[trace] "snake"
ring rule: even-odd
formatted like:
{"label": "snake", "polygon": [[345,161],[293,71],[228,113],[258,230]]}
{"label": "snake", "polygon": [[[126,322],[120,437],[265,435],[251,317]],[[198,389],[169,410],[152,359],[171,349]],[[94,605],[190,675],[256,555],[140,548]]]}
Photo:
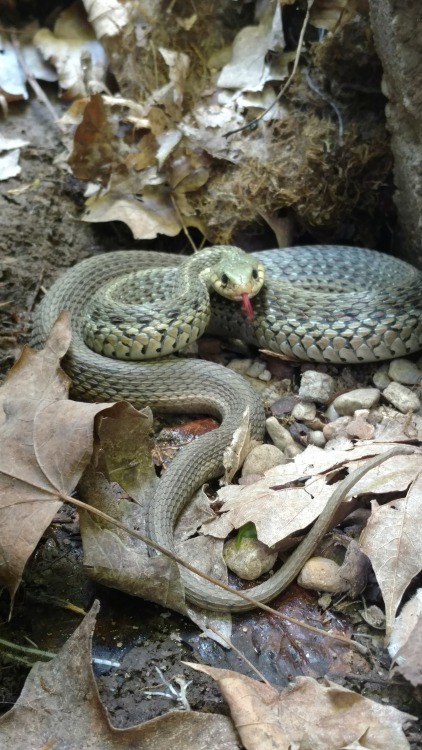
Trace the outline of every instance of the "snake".
{"label": "snake", "polygon": [[[353,364],[382,361],[404,356],[422,348],[422,273],[404,261],[369,249],[335,245],[309,245],[250,253],[228,246],[212,246],[185,258],[179,255],[145,250],[119,250],[87,258],[71,268],[55,281],[35,311],[32,344],[41,349],[56,318],[63,309],[70,311],[72,332],[71,346],[62,363],[72,382],[72,394],[81,400],[103,402],[127,400],[137,408],[147,405],[159,412],[207,413],[220,419],[220,426],[182,449],[162,476],[149,510],[148,526],[150,538],[168,550],[174,551],[174,527],[181,512],[197,490],[212,477],[222,475],[224,452],[247,417],[252,439],[263,440],[265,415],[261,399],[245,378],[222,365],[174,354],[206,331],[233,338],[296,362]],[[187,601],[205,610],[238,612],[255,606],[232,591],[224,590],[179,566]],[[287,587],[311,553],[299,545],[292,557],[269,578],[246,592],[255,601],[267,603]],[[317,529],[320,535],[328,528],[333,515],[333,501],[324,513]]]}

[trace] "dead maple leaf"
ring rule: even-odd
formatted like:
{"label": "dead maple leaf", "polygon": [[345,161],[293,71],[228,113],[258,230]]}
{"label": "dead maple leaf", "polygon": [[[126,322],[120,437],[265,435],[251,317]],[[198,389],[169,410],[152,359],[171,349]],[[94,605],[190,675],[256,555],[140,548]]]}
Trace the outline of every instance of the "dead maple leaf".
{"label": "dead maple leaf", "polygon": [[422,589],[418,589],[416,593],[404,606],[400,614],[395,623],[389,646],[389,653],[397,665],[393,671],[393,675],[397,672],[401,673],[412,685],[417,686],[422,684]]}
{"label": "dead maple leaf", "polygon": [[104,89],[107,61],[105,52],[100,42],[95,38],[95,34],[80,3],[74,3],[60,13],[55,23],[53,31],[47,28],[41,28],[34,36],[34,43],[45,60],[49,62],[56,68],[59,82],[64,93],[63,98],[71,99]]}
{"label": "dead maple leaf", "polygon": [[422,542],[420,532],[420,527],[422,520],[422,474],[416,466],[417,476],[412,480],[412,475],[408,475],[408,483],[411,483],[405,498],[392,501],[381,507],[373,500],[371,516],[361,538],[361,545],[364,552],[370,559],[385,602],[386,614],[386,636],[389,637],[394,621],[395,613],[406,589],[412,580],[422,570]]}
{"label": "dead maple leaf", "polygon": [[211,747],[238,750],[238,737],[229,718],[221,716],[189,711],[175,711],[126,729],[118,729],[111,725],[105,708],[100,699],[91,666],[91,642],[98,606],[96,602],[90,612],[56,657],[49,663],[40,662],[32,668],[16,705],[0,719],[0,745],[15,750],[27,750],[31,748],[89,748],[93,750],[123,750],[137,747],[146,750],[159,750],[170,747],[174,750],[207,750]]}
{"label": "dead maple leaf", "polygon": [[[363,463],[370,456],[383,452],[389,445],[372,443],[367,445],[357,445],[349,450],[338,450],[326,451],[309,445],[304,452],[296,456],[293,462],[275,467],[265,472],[264,478],[250,485],[222,487],[217,496],[223,503],[220,517],[208,523],[202,530],[217,537],[225,537],[248,522],[252,522],[256,525],[258,539],[270,547],[283,541],[283,547],[290,546],[289,537],[304,529],[318,517],[335,488],[335,474],[341,475],[345,468],[349,471]],[[355,486],[351,495],[355,498],[362,495],[382,495],[388,492],[405,491],[420,466],[420,453],[416,451],[414,455],[396,456],[370,471]],[[353,509],[353,504],[346,502],[338,515],[336,524]]]}
{"label": "dead maple leaf", "polygon": [[298,677],[293,685],[279,692],[266,683],[259,682],[235,672],[187,662],[190,667],[209,675],[216,680],[224,697],[229,705],[232,717],[244,745],[249,750],[265,750],[299,748],[303,750],[338,750],[355,742],[356,746],[370,750],[409,750],[409,745],[403,733],[403,727],[417,718],[388,706],[383,706],[327,680],[322,684],[309,677]]}
{"label": "dead maple leaf", "polygon": [[75,176],[82,180],[100,181],[103,186],[107,185],[113,165],[117,167],[118,155],[118,150],[115,146],[115,141],[113,129],[110,119],[110,114],[106,108],[102,98],[99,94],[94,94],[87,102],[83,114],[82,120],[77,127],[74,135],[73,150],[68,160],[70,166]]}
{"label": "dead maple leaf", "polygon": [[[61,504],[72,493],[91,457],[94,445],[94,418],[99,413],[113,415],[117,412],[114,405],[76,403],[67,400],[70,381],[59,365],[61,357],[66,353],[70,340],[69,315],[63,312],[55,323],[43,350],[36,353],[27,346],[9,373],[0,391],[0,428],[2,448],[0,458],[0,581],[9,590],[12,600],[21,580],[22,573],[27,561]],[[129,414],[138,413],[128,404],[119,404],[117,410]]]}

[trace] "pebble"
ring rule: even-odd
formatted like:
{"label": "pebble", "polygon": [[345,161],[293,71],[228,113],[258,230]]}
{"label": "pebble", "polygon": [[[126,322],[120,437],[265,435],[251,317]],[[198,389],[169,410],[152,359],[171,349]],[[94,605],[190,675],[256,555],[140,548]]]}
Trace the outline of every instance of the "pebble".
{"label": "pebble", "polygon": [[224,559],[228,568],[242,579],[249,580],[254,580],[270,570],[274,565],[278,556],[277,552],[274,552],[256,538],[243,538],[239,546],[235,537],[224,545],[223,554]]}
{"label": "pebble", "polygon": [[278,399],[272,404],[271,408],[271,412],[273,416],[282,416],[286,414],[290,414],[298,401],[298,396],[290,393]]}
{"label": "pebble", "polygon": [[357,410],[351,422],[346,426],[346,435],[349,437],[362,440],[365,440],[373,438],[375,431],[375,427],[366,420],[370,412],[365,409]]}
{"label": "pebble", "polygon": [[247,371],[253,364],[253,359],[233,359],[228,363],[228,368],[242,375],[246,375]]}
{"label": "pebble", "polygon": [[345,417],[340,417],[324,426],[323,431],[324,438],[328,441],[344,435],[348,425],[353,419],[349,416],[343,416]]}
{"label": "pebble", "polygon": [[315,419],[316,415],[316,407],[314,403],[310,402],[299,402],[293,407],[291,414],[293,418],[299,421],[311,421]]}
{"label": "pebble", "polygon": [[299,396],[306,399],[323,403],[328,403],[334,396],[336,388],[335,380],[328,374],[314,370],[308,370],[301,375],[301,382],[299,390]]}
{"label": "pebble", "polygon": [[296,443],[287,429],[281,425],[275,417],[269,417],[266,421],[267,430],[276,447],[282,451],[285,457],[292,458],[302,452],[303,448]]}
{"label": "pebble", "polygon": [[308,439],[310,444],[323,448],[325,446],[326,442],[323,431],[319,430],[310,430],[309,432]]}
{"label": "pebble", "polygon": [[334,404],[330,404],[327,409],[325,413],[325,415],[326,419],[330,422],[332,422],[339,418],[340,415],[338,413],[335,409],[333,405]]}
{"label": "pebble", "polygon": [[381,394],[379,390],[375,388],[359,388],[340,395],[334,400],[332,405],[338,414],[342,416],[353,415],[356,410],[361,409],[370,409],[378,403]]}
{"label": "pebble", "polygon": [[269,469],[286,462],[286,459],[282,451],[274,445],[268,444],[263,444],[257,446],[250,451],[244,462],[242,470],[242,476],[244,477],[253,474],[263,474]]}
{"label": "pebble", "polygon": [[380,369],[375,372],[372,379],[375,387],[382,391],[390,384],[391,380],[386,369]]}
{"label": "pebble", "polygon": [[347,590],[348,586],[342,578],[340,574],[340,566],[334,561],[330,559],[321,557],[313,557],[306,562],[298,577],[298,584],[303,587],[312,590],[328,592],[334,594]]}
{"label": "pebble", "polygon": [[[265,363],[261,361],[255,360],[251,364],[246,371],[246,375],[253,378],[259,378],[263,374],[266,369]],[[271,374],[267,371],[269,376],[268,380],[271,379]]]}
{"label": "pebble", "polygon": [[384,398],[392,404],[397,409],[402,413],[415,412],[421,408],[421,404],[417,395],[404,385],[394,382],[393,382],[384,390],[383,394]]}
{"label": "pebble", "polygon": [[415,363],[409,360],[399,358],[390,362],[388,373],[389,377],[396,382],[406,385],[416,385],[422,378],[422,373]]}

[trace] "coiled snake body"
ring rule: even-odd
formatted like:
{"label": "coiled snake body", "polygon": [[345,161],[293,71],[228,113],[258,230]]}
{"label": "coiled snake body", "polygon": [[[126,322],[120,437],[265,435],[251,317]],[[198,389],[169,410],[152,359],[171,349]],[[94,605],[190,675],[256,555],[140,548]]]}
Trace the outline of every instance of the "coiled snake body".
{"label": "coiled snake body", "polygon": [[[222,456],[248,406],[253,438],[262,439],[264,428],[264,412],[258,396],[239,375],[218,365],[198,360],[169,359],[152,363],[131,360],[135,356],[167,355],[200,334],[205,327],[300,361],[354,363],[390,359],[422,349],[422,273],[403,262],[370,250],[338,246],[309,246],[256,253],[260,263],[251,266],[254,278],[261,275],[261,262],[265,267],[265,284],[253,301],[255,320],[245,316],[237,304],[212,294],[213,315],[209,324],[207,275],[199,271],[198,258],[222,286],[242,267],[244,254],[229,259],[227,273],[223,262],[228,248],[210,248],[181,263],[180,256],[141,251],[119,251],[90,258],[67,271],[52,287],[35,312],[33,343],[41,347],[61,309],[70,310],[72,321],[72,343],[63,365],[72,379],[74,394],[85,400],[100,401],[128,400],[138,407],[148,404],[157,411],[204,412],[219,416],[222,426],[184,448],[161,478],[150,512],[150,535],[163,546],[173,550],[173,531],[178,515],[195,490],[212,477],[222,473]],[[216,610],[239,610],[251,608],[246,602],[181,568],[187,598],[198,606]],[[286,586],[282,568],[267,581],[247,592],[256,599],[267,602]],[[112,284],[113,292],[109,298],[105,290]],[[147,295],[147,306],[137,308]],[[96,350],[87,348],[84,336]]]}

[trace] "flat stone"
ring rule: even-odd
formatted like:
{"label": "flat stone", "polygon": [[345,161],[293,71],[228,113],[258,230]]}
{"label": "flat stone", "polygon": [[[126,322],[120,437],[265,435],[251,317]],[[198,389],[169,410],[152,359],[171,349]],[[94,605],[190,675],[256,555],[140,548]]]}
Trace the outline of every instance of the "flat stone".
{"label": "flat stone", "polygon": [[242,470],[242,476],[244,477],[253,474],[263,474],[269,469],[286,462],[286,458],[281,450],[274,445],[268,444],[262,444],[252,449],[246,458]]}
{"label": "flat stone", "polygon": [[349,415],[353,415],[356,410],[361,409],[370,409],[378,403],[381,394],[379,390],[375,388],[359,388],[340,395],[333,401],[333,406],[337,413],[343,416]]}
{"label": "flat stone", "polygon": [[332,399],[335,393],[336,385],[335,381],[330,375],[314,370],[308,370],[302,374],[301,383],[299,390],[299,397],[326,404]]}
{"label": "flat stone", "polygon": [[391,361],[388,372],[389,377],[394,381],[406,385],[416,385],[422,378],[422,372],[413,361],[405,359],[397,359]]}
{"label": "flat stone", "polygon": [[312,421],[316,416],[316,405],[312,402],[307,402],[303,401],[296,404],[292,411],[292,417],[299,421]]}
{"label": "flat stone", "polygon": [[417,395],[403,384],[393,382],[384,390],[383,394],[384,398],[392,404],[397,409],[402,413],[417,412],[421,407],[420,401]]}

